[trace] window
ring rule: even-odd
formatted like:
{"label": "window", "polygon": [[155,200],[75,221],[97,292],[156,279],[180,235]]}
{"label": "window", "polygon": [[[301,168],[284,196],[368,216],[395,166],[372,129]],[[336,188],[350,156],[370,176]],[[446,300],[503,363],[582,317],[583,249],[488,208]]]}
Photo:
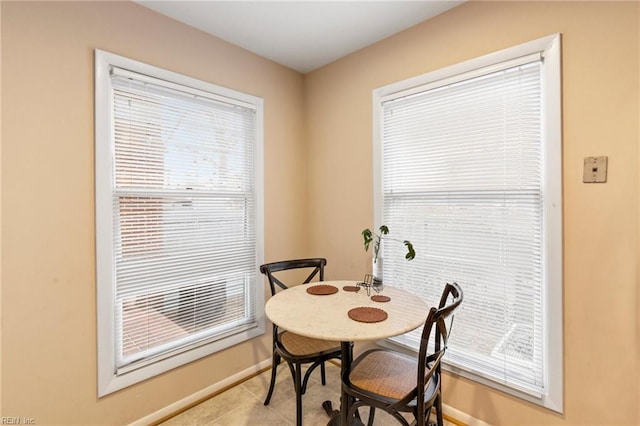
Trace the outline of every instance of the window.
{"label": "window", "polygon": [[[559,36],[555,35],[376,90],[374,94],[375,224],[387,224],[397,238],[412,240],[418,255],[409,265],[404,260],[403,246],[392,242],[384,245],[384,280],[419,294],[427,300],[437,301],[445,282],[457,281],[464,291],[464,301],[456,316],[446,360],[450,370],[562,412],[562,314],[560,66]],[[395,343],[416,349],[420,336],[415,332],[395,339]]]}
{"label": "window", "polygon": [[262,100],[257,98],[101,51],[96,51],[96,214],[99,395],[104,395],[232,345],[264,333],[262,282],[257,277],[258,265],[262,263]]}

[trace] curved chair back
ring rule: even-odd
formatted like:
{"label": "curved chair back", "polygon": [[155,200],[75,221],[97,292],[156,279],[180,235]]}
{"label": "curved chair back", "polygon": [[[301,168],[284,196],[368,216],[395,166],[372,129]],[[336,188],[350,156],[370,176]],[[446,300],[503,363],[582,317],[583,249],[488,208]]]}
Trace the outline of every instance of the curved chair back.
{"label": "curved chair back", "polygon": [[306,284],[310,282],[318,275],[318,281],[324,281],[324,269],[327,263],[326,258],[307,258],[305,259],[287,260],[264,264],[260,266],[260,272],[267,276],[269,283],[272,297],[276,292],[276,285],[283,289],[287,289],[289,286],[282,281],[278,276],[274,275],[278,272],[296,269],[313,268],[302,284]]}
{"label": "curved chair back", "polygon": [[[441,323],[443,324],[438,323],[438,327],[436,328],[435,351],[439,351],[441,348],[441,344],[443,344],[445,350],[453,323],[453,311],[459,306],[463,299],[463,293],[459,285],[455,282],[451,284],[447,283],[444,289],[439,303],[438,310],[441,316]],[[451,316],[449,327],[445,327],[444,321],[447,317]]]}
{"label": "curved chair back", "polygon": [[[441,368],[441,362],[447,348],[448,339],[450,334],[453,321],[454,312],[462,302],[463,298],[463,294],[459,285],[455,282],[451,284],[447,283],[443,291],[438,308],[432,307],[429,312],[422,334],[418,359],[417,395],[418,413],[424,412],[424,406],[423,408],[425,388],[432,375],[436,374],[439,383]],[[435,332],[433,342],[433,352],[428,355],[428,348],[430,339],[435,326]],[[450,318],[448,325],[446,320]],[[437,408],[441,411],[441,407]]]}

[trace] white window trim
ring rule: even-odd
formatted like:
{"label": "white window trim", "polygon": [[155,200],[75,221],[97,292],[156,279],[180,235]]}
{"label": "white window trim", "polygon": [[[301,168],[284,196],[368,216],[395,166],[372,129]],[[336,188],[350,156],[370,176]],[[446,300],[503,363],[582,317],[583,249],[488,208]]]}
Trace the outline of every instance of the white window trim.
{"label": "white window trim", "polygon": [[207,343],[193,349],[125,373],[116,376],[114,315],[115,293],[113,279],[114,275],[112,255],[113,241],[110,190],[114,158],[112,138],[112,115],[109,70],[111,66],[115,66],[201,90],[255,106],[256,113],[256,144],[255,148],[256,198],[256,265],[262,264],[264,257],[264,160],[263,133],[264,122],[263,99],[159,68],[117,55],[96,49],[95,55],[95,174],[96,214],[96,247],[107,247],[109,250],[97,250],[96,260],[97,300],[98,395],[101,397],[190,362],[265,333],[264,304],[264,293],[261,286],[256,285],[256,313],[257,327]]}
{"label": "white window trim", "polygon": [[[543,103],[544,139],[544,158],[545,176],[552,172],[555,177],[550,184],[545,184],[545,196],[547,200],[544,211],[545,231],[544,235],[545,283],[543,292],[545,300],[545,332],[547,337],[544,356],[547,393],[539,397],[468,372],[456,367],[445,364],[444,368],[454,373],[557,412],[563,413],[563,321],[562,218],[562,165],[561,34],[555,34],[431,72],[373,90],[373,179],[374,223],[377,228],[382,222],[383,213],[382,184],[382,112],[381,107],[383,99],[398,92],[409,93],[418,87],[444,80],[456,75],[534,54],[542,54],[545,62],[542,83],[544,94]],[[385,341],[382,345],[399,345]]]}

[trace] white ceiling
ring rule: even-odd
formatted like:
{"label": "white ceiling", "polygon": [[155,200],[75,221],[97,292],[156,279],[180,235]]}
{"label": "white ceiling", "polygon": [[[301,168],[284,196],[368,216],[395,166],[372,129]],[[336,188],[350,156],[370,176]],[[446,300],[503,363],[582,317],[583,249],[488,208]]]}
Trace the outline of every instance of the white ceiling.
{"label": "white ceiling", "polygon": [[427,0],[415,1],[217,1],[136,0],[139,4],[163,14],[302,73],[309,72],[457,6],[465,1],[450,0],[440,1]]}

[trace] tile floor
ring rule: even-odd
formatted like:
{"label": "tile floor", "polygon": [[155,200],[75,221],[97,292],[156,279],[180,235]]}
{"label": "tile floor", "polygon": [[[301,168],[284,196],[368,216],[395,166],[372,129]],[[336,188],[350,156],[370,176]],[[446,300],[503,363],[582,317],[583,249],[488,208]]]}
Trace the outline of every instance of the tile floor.
{"label": "tile floor", "polygon": [[[269,406],[262,405],[268,389],[271,371],[269,370],[209,399],[194,407],[162,423],[161,426],[196,426],[213,425],[217,426],[264,425],[284,426],[295,425],[295,396],[291,376],[286,365],[282,364],[278,369],[276,386]],[[326,426],[328,418],[322,406],[322,401],[331,400],[336,409],[340,398],[339,366],[327,362],[326,374],[327,378],[327,385],[323,387],[320,381],[320,369],[315,370],[310,378],[306,393],[303,397],[303,426]],[[382,411],[377,409],[375,425],[398,425],[399,423]],[[445,426],[454,426],[454,424],[445,421]],[[366,413],[362,412],[364,419],[366,425]]]}

